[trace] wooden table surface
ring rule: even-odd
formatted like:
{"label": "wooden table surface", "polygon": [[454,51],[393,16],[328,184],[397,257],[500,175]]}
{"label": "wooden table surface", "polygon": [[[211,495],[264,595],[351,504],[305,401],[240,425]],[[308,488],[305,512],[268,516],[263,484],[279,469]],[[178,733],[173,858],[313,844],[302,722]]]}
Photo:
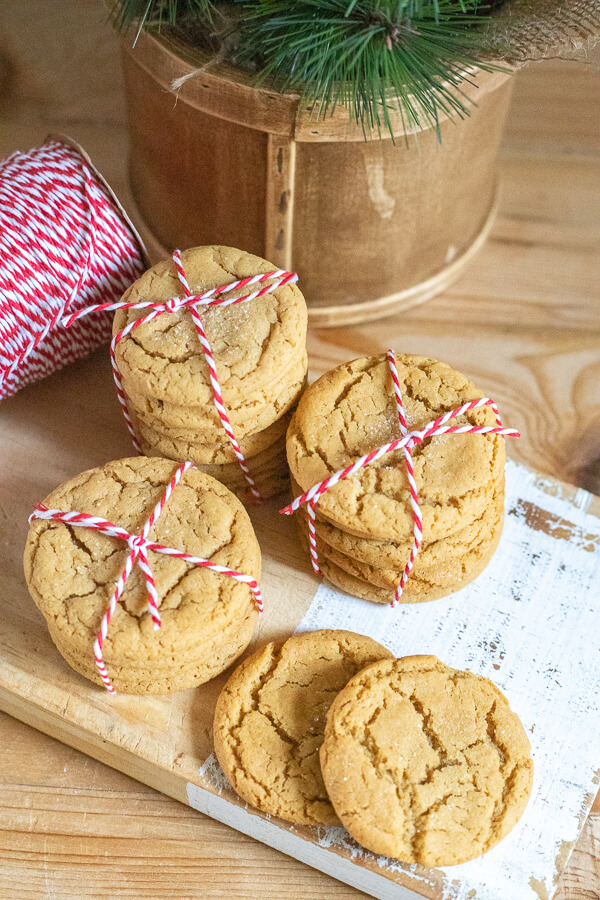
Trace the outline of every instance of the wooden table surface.
{"label": "wooden table surface", "polygon": [[[597,53],[585,64],[554,61],[533,66],[519,74],[501,159],[502,195],[500,214],[489,241],[468,272],[448,292],[407,314],[363,327],[312,332],[309,346],[314,373],[346,358],[389,347],[437,356],[466,371],[499,403],[505,418],[525,435],[509,449],[515,457],[542,471],[600,492],[600,215],[600,84]],[[364,895],[183,806],[0,713],[0,899],[59,898],[63,900],[227,898],[231,900],[357,898]],[[126,127],[116,44],[98,0],[65,0],[58,6],[43,0],[4,0],[0,25],[0,157],[40,142],[49,131],[66,131],[85,145],[98,167],[126,201]],[[600,803],[598,799],[555,895],[560,900],[600,899]]]}

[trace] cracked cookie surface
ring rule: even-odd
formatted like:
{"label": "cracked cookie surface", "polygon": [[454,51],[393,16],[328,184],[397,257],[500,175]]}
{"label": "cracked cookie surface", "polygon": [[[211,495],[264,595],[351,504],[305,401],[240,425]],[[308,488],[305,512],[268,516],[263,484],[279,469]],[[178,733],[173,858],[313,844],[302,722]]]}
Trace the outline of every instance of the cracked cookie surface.
{"label": "cracked cookie surface", "polygon": [[[268,407],[271,401],[271,385],[298,360],[304,360],[307,322],[307,310],[303,295],[295,284],[289,284],[248,302],[226,307],[208,307],[202,311],[202,320],[215,360],[226,408],[234,412],[248,395],[261,392]],[[189,310],[183,309],[173,313],[164,313],[134,330],[117,345],[116,358],[126,392],[132,396],[148,396],[176,405],[213,406],[213,399],[206,360]],[[274,271],[277,267],[263,259],[236,249],[222,246],[204,246],[182,252],[181,259],[191,290],[197,292],[220,286],[246,277]],[[165,302],[183,293],[172,260],[165,260],[148,270],[124,293],[123,302]],[[147,309],[117,310],[113,325],[113,335],[144,314]],[[302,374],[293,380],[301,380]]]}
{"label": "cracked cookie surface", "polygon": [[327,796],[320,770],[318,753],[323,737],[326,714],[338,691],[363,667],[377,660],[390,657],[389,651],[370,638],[344,631],[327,630],[305,633],[292,637],[282,644],[270,643],[243,662],[232,675],[219,696],[214,719],[215,752],[230,783],[243,799],[262,810],[297,824],[319,825],[336,824],[338,820]]}
{"label": "cracked cookie surface", "polygon": [[[250,589],[234,579],[149,550],[149,559],[159,596],[162,627],[155,632],[147,608],[147,589],[138,565],[134,568],[113,616],[103,650],[105,662],[116,690],[130,693],[163,692],[186,689],[214,677],[231,664],[249,644],[258,616]],[[45,520],[33,520],[28,533],[24,561],[26,579],[32,598],[45,617],[54,643],[69,664],[88,679],[101,684],[91,651],[102,618],[129,551],[125,542],[88,529]],[[248,515],[238,499],[211,477],[193,468],[184,474],[150,533],[152,540],[260,579],[260,550]],[[80,512],[102,517],[138,535],[178,466],[170,459],[139,457],[115,461],[87,471],[56,489],[43,502],[50,508]]]}
{"label": "cracked cookie surface", "polygon": [[458,864],[488,851],[512,829],[524,811],[531,790],[533,769],[528,738],[520,721],[501,692],[488,680],[470,672],[451,669],[432,656],[414,656],[374,663],[355,676],[337,696],[329,711],[320,758],[323,778],[335,810],[352,836],[369,850],[407,862],[433,866]]}
{"label": "cracked cookie surface", "polygon": [[[288,460],[293,477],[303,492],[366,453],[401,436],[387,359],[384,354],[352,361],[325,374],[304,392],[288,429],[287,444]],[[486,508],[505,463],[504,438],[489,434],[453,434],[436,436],[413,449],[412,456],[423,521],[423,540],[427,543],[448,536],[478,518]],[[402,450],[385,456],[328,489],[319,499],[317,514],[352,535],[399,543],[411,541],[413,525],[407,474]],[[397,354],[396,359],[409,431],[420,428],[438,416],[483,395],[466,377],[445,364],[425,357]],[[496,425],[491,408],[485,407],[453,420],[450,424]]]}

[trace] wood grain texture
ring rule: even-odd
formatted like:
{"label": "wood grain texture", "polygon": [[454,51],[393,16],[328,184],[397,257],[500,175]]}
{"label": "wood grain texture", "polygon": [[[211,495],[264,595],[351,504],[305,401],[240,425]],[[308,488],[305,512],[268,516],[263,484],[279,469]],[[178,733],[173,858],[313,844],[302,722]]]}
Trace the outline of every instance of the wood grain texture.
{"label": "wood grain texture", "polygon": [[[499,401],[507,419],[523,429],[526,436],[510,448],[514,456],[550,474],[593,487],[600,475],[600,325],[598,313],[598,265],[600,186],[599,82],[593,68],[553,62],[534,66],[519,75],[502,156],[502,207],[492,237],[472,267],[449,291],[417,310],[369,327],[312,332],[310,345],[315,374],[352,355],[388,346],[438,355],[471,374]],[[0,799],[0,896],[3,900],[49,898],[88,900],[104,898],[229,898],[233,900],[359,898],[360,894],[163,796],[20,723],[1,714]],[[101,6],[92,0],[64,0],[60,19],[46,0],[4,0],[0,28],[2,113],[1,155],[39,143],[49,130],[65,130],[81,141],[126,203],[127,140],[116,47]],[[560,883],[557,900],[593,900],[600,897],[600,804],[598,800]],[[65,473],[69,472],[69,449],[62,445],[58,431],[50,435],[49,449],[59,455]],[[28,488],[36,499],[46,460],[41,448],[34,458],[34,483]],[[0,529],[13,527],[3,515],[0,495]],[[11,453],[27,449],[15,444]]]}
{"label": "wood grain texture", "polygon": [[[263,256],[265,204],[267,177],[265,162],[268,138],[266,134],[227,120],[214,118],[181,102],[174,102],[173,94],[161,89],[157,91],[154,81],[136,57],[125,54],[123,60],[127,91],[131,146],[129,164],[132,192],[142,219],[150,224],[157,239],[168,246],[175,231],[182,246],[210,243],[247,247],[250,252]],[[233,192],[228,175],[231,171],[248,173]],[[148,92],[152,92],[155,101],[149,109],[145,101]],[[175,154],[179,165],[172,165]],[[145,109],[144,115],[139,115],[138,109]]]}
{"label": "wood grain texture", "polygon": [[[318,105],[300,103],[300,95],[291,92],[282,94],[262,84],[257,91],[252,74],[233,67],[165,31],[159,36],[144,32],[137,37],[134,29],[123,37],[122,48],[125,55],[130,55],[149,76],[156,79],[161,89],[167,93],[172,91],[172,81],[182,79],[177,88],[178,99],[209,116],[274,135],[287,136],[301,142],[323,142],[338,141],[363,143],[364,135],[362,125],[349,117],[345,108],[338,104],[326,117],[318,115]],[[501,71],[489,72],[473,70],[475,77],[464,81],[461,87],[463,97],[477,105],[485,94],[495,91],[507,81],[507,76],[516,71],[515,67],[504,65]],[[397,105],[391,103],[388,111],[391,134],[387,128],[381,136],[388,141],[392,134],[403,139],[406,132],[405,116]],[[441,113],[440,122],[446,117]]]}
{"label": "wood grain texture", "polygon": [[[6,749],[0,758],[0,802],[2,811],[0,837],[0,896],[2,900],[50,898],[89,900],[132,898],[176,900],[228,898],[278,900],[353,900],[366,895],[335,881],[240,834],[42,734],[0,712],[0,729]],[[597,803],[563,877],[557,900],[591,900],[598,896],[597,878],[600,807]]]}

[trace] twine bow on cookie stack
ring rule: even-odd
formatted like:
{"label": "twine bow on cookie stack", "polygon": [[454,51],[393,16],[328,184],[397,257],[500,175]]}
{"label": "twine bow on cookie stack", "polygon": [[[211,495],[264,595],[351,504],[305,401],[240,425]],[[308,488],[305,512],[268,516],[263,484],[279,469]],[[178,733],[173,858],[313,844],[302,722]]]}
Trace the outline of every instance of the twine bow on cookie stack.
{"label": "twine bow on cookie stack", "polygon": [[[513,437],[520,437],[519,431],[503,427],[497,406],[491,398],[482,398],[468,402],[430,422],[421,429],[409,431],[407,424],[394,351],[390,349],[387,353],[387,359],[392,379],[397,413],[402,437],[372,450],[344,468],[337,471],[296,498],[280,512],[289,516],[305,504],[307,513],[311,563],[316,574],[320,574],[315,525],[316,506],[322,494],[339,482],[351,476],[361,469],[377,461],[387,454],[399,450],[403,451],[406,465],[413,525],[413,540],[409,557],[394,595],[392,607],[399,602],[421,546],[423,531],[422,518],[412,460],[411,450],[427,439],[438,435],[449,434],[494,434]],[[496,426],[447,425],[448,421],[485,406],[492,407],[496,420]]]}
{"label": "twine bow on cookie stack", "polygon": [[[224,429],[228,437],[254,500],[260,501],[261,497],[233,430],[228,414],[223,402],[222,391],[218,378],[214,356],[202,322],[201,311],[203,307],[225,307],[251,301],[284,285],[297,282],[298,274],[280,270],[257,275],[194,294],[189,285],[182,265],[180,250],[173,252],[173,260],[183,292],[183,296],[177,296],[166,302],[143,301],[130,303],[122,302],[101,304],[88,307],[64,318],[63,324],[67,327],[90,313],[123,309],[150,310],[148,313],[130,323],[113,337],[110,350],[112,370],[118,397],[136,451],[141,452],[132,424],[126,397],[116,359],[116,348],[120,341],[137,328],[148,323],[162,313],[173,313],[183,309],[189,309],[202,347],[208,368],[214,403]],[[263,283],[272,282],[241,296],[226,297],[222,295]]]}
{"label": "twine bow on cookie stack", "polygon": [[162,512],[176,486],[187,471],[195,467],[188,461],[179,466],[161,498],[157,503],[139,535],[131,534],[125,529],[101,518],[73,511],[67,512],[48,508],[41,504],[37,505],[29,520],[44,519],[95,530],[105,535],[125,541],[130,548],[124,569],[117,581],[106,611],[103,616],[94,647],[95,663],[108,693],[115,693],[103,659],[103,646],[111,619],[125,588],[126,583],[137,561],[144,575],[148,594],[148,609],[156,629],[161,627],[161,618],[158,606],[159,599],[148,558],[148,550],[183,560],[193,565],[213,571],[247,585],[254,596],[258,611],[262,612],[263,605],[260,588],[256,580],[252,577],[206,560],[149,540],[148,534]]}
{"label": "twine bow on cookie stack", "polygon": [[27,384],[42,378],[59,368],[86,355],[110,337],[109,317],[82,324],[68,336],[58,324],[65,313],[91,303],[103,305],[116,299],[143,270],[141,250],[132,231],[104,183],[76,148],[62,141],[54,140],[27,153],[16,153],[0,164],[0,399],[10,396]]}

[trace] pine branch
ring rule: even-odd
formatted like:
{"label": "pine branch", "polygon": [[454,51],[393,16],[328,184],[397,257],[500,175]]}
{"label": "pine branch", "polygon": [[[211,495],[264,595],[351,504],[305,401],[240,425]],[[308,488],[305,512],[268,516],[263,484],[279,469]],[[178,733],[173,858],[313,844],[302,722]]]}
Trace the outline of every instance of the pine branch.
{"label": "pine branch", "polygon": [[438,128],[440,114],[462,117],[468,114],[468,104],[460,87],[469,77],[465,69],[482,64],[476,55],[481,46],[482,0],[243,0],[246,14],[241,18],[240,54],[242,59],[262,61],[260,78],[272,80],[282,90],[299,90],[304,101],[315,104],[318,115],[325,115],[341,103],[348,107],[353,118],[362,122],[365,130],[392,129],[390,110],[397,104],[409,131],[427,125]]}

